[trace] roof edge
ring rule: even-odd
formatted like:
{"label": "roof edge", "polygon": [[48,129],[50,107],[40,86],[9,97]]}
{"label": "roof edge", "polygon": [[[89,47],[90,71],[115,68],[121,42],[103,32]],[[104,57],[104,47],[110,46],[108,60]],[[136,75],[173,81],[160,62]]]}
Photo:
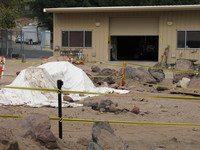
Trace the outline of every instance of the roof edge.
{"label": "roof edge", "polygon": [[52,13],[67,13],[84,12],[120,12],[137,11],[170,11],[187,10],[200,10],[200,5],[159,5],[157,6],[124,6],[102,7],[74,7],[56,8],[45,8],[44,7],[43,12]]}

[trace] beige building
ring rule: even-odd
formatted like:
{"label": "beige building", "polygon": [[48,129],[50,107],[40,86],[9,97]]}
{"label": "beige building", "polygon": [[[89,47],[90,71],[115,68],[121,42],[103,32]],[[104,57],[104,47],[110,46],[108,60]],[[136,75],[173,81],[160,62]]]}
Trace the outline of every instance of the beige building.
{"label": "beige building", "polygon": [[190,59],[195,59],[200,60],[200,5],[176,5],[172,6],[138,6],[116,7],[100,7],[54,8],[48,8],[44,9],[44,12],[53,13],[54,19],[54,55],[60,55],[60,51],[82,49],[88,61],[98,61],[121,60],[129,60],[160,61],[165,49],[169,46],[168,63],[172,63],[181,58]]}

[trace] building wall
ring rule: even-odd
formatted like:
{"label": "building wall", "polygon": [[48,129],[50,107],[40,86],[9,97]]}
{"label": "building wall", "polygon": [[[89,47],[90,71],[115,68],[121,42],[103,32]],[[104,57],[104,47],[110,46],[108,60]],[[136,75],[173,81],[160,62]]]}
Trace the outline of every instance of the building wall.
{"label": "building wall", "polygon": [[[175,62],[175,60],[180,58],[195,59],[200,59],[200,49],[197,49],[197,53],[192,53],[194,49],[177,49],[177,30],[200,30],[200,11],[176,11],[172,12],[142,12],[120,13],[85,13],[79,14],[81,13],[63,14],[54,14],[54,48],[56,44],[57,45],[61,46],[61,30],[93,30],[93,44],[92,48],[84,49],[83,50],[86,56],[86,59],[90,61],[105,61],[109,60],[110,56],[109,43],[110,29],[110,25],[109,18],[120,17],[146,18],[149,17],[158,18],[159,48],[159,61],[161,61],[161,57],[163,54],[165,48],[169,45],[170,47],[169,53],[168,62],[169,63]],[[95,26],[96,21],[100,23],[99,27]],[[172,54],[175,56],[172,59]]]}
{"label": "building wall", "polygon": [[[108,29],[109,25],[108,17],[105,16],[107,15],[101,14],[97,14],[91,13],[85,14],[78,14],[74,13],[76,14],[55,14],[54,27],[54,48],[56,44],[57,45],[61,46],[61,31],[68,30],[78,30],[76,31],[91,30],[92,32],[92,48],[84,48],[83,51],[86,57],[86,60],[93,61],[105,61],[109,59],[108,56],[109,56],[108,52],[109,28]],[[96,26],[95,23],[96,23],[99,22],[101,26]],[[61,49],[65,49],[63,48],[61,47]]]}
{"label": "building wall", "polygon": [[[159,29],[159,39],[160,37],[159,46],[159,61],[163,53],[165,48],[169,45],[170,47],[168,60],[169,64],[171,62],[175,62],[177,58],[178,59],[182,58],[189,59],[195,59],[200,60],[200,53],[200,49],[179,49],[177,47],[177,30],[200,30],[200,11],[180,11],[176,12],[163,12],[160,14]],[[171,25],[167,25],[167,22],[171,22],[173,24]],[[195,51],[193,50],[197,50],[197,52],[193,53]],[[175,57],[172,57],[172,55],[175,55]],[[199,62],[196,63],[200,63],[200,61]]]}

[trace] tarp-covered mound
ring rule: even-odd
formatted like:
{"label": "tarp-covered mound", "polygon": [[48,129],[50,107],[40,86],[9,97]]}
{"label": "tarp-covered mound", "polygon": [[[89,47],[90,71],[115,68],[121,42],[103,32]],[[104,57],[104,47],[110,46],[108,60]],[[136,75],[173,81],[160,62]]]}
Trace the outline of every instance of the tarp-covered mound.
{"label": "tarp-covered mound", "polygon": [[[95,92],[107,93],[112,92],[125,94],[129,92],[125,90],[118,90],[110,88],[102,87],[98,88],[94,86],[94,85],[88,76],[82,70],[67,62],[50,62],[36,67],[30,67],[21,71],[20,73],[16,78],[9,86],[24,87],[49,88],[47,89],[57,89],[57,80],[62,80],[63,82],[62,90],[78,91]],[[58,99],[57,93],[53,92],[49,92],[29,90],[9,89],[0,89],[0,105],[25,105],[34,107],[49,106],[53,107],[57,107]],[[68,95],[75,100],[80,100],[88,96],[80,97],[78,94]],[[79,104],[63,102],[63,107],[72,106],[82,106]]]}

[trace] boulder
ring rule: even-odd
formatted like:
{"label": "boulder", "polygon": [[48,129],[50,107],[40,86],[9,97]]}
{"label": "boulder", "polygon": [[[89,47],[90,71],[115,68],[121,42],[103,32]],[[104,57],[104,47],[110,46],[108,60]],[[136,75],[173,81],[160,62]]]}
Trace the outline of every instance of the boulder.
{"label": "boulder", "polygon": [[[164,71],[161,69],[149,68],[148,70],[151,75],[155,78],[157,82],[161,82],[165,77]],[[153,66],[155,67],[162,68],[160,64],[159,63],[155,65]]]}
{"label": "boulder", "polygon": [[[176,61],[176,65],[175,69],[178,70],[190,71],[194,71],[194,65],[192,61],[187,59],[179,59]],[[191,79],[193,75],[193,73],[181,72],[174,72],[173,75],[173,83],[178,83],[183,77]]]}
{"label": "boulder", "polygon": [[113,129],[111,127],[108,122],[95,122],[92,129],[92,143],[89,144],[88,150],[95,150],[91,148],[94,148],[95,146],[96,150],[127,150],[128,148],[128,146],[123,142],[121,138],[116,136]]}
{"label": "boulder", "polygon": [[95,65],[94,64],[91,68],[92,72],[100,72],[101,71],[100,67],[99,67]]}
{"label": "boulder", "polygon": [[155,78],[148,72],[148,69],[141,67],[137,68],[133,73],[133,77],[135,77],[132,79],[138,80],[138,81],[147,83],[156,84],[157,82]]}
{"label": "boulder", "polygon": [[2,127],[0,127],[0,149],[3,150],[19,150],[19,146],[17,141],[15,137],[13,135],[11,131]]}
{"label": "boulder", "polygon": [[64,95],[63,97],[63,101],[71,102],[75,102],[74,101],[70,96]]}
{"label": "boulder", "polygon": [[58,148],[58,147],[57,143],[56,138],[53,134],[50,129],[51,128],[50,121],[48,116],[43,114],[35,114],[31,116],[29,116],[25,118],[21,121],[21,132],[20,130],[18,134],[21,133],[24,137],[29,136],[30,136],[37,141],[38,141],[46,146],[44,147],[50,148],[48,149],[53,149]]}
{"label": "boulder", "polygon": [[102,71],[98,73],[97,76],[112,76],[110,77],[95,77],[93,81],[94,81],[94,83],[101,85],[102,83],[107,82],[109,84],[114,84],[116,82],[115,78],[111,77],[113,76],[116,76],[116,70],[108,68],[103,68],[105,69],[101,70]]}
{"label": "boulder", "polygon": [[183,88],[187,88],[189,84],[190,80],[191,79],[187,78],[183,77],[179,82],[180,86]]}
{"label": "boulder", "polygon": [[50,121],[48,116],[43,114],[34,114],[34,115],[23,118],[16,119],[15,121],[5,122],[1,124],[1,128],[2,127],[8,130],[12,130],[12,134],[16,137],[21,137],[25,138],[29,137],[33,140],[35,141],[39,141],[42,146],[43,144],[46,148],[50,149],[54,149],[58,148],[57,141],[56,137],[53,134],[50,129],[51,128]]}
{"label": "boulder", "polygon": [[140,109],[138,107],[134,106],[131,111],[131,112],[135,114],[139,114],[140,113]]}
{"label": "boulder", "polygon": [[[195,76],[193,77],[192,77],[188,85],[188,88],[196,89],[200,89],[200,76]],[[199,90],[198,92],[200,92]]]}
{"label": "boulder", "polygon": [[109,111],[109,106],[110,106],[114,103],[110,100],[101,100],[97,108],[97,110],[99,110],[104,109],[106,113],[107,112]]}
{"label": "boulder", "polygon": [[[134,77],[134,73],[136,69],[136,68],[130,66],[126,66],[125,69],[124,77],[126,78],[133,79]],[[119,76],[121,76],[122,68],[119,72]]]}

